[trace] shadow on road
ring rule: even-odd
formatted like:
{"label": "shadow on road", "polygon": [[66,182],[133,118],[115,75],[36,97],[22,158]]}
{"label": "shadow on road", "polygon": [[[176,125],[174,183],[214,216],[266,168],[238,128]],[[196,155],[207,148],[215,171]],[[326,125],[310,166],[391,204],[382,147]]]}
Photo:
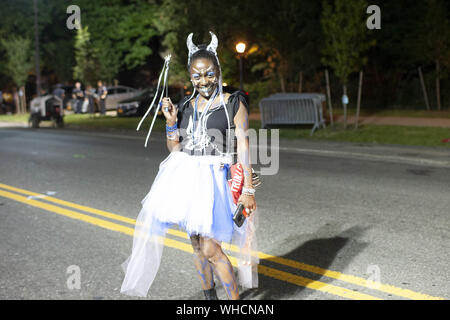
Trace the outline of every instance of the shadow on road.
{"label": "shadow on road", "polygon": [[[297,247],[284,255],[280,257],[327,269],[333,264],[332,271],[342,271],[352,260],[356,256],[365,249],[368,244],[357,239],[369,228],[367,227],[355,226],[341,232],[334,232],[338,226],[327,224],[321,228],[314,234],[308,235],[309,240],[303,242]],[[241,299],[265,299],[269,300],[290,299],[299,299],[298,294],[305,290],[309,290],[304,287],[293,284],[266,276],[259,274],[259,288],[248,290],[241,292]],[[328,278],[321,275],[287,267],[274,262],[273,259],[262,259],[259,264],[262,265],[295,274],[310,279],[310,282],[317,281],[321,281],[326,282]],[[324,237],[325,233],[326,235],[335,234],[334,236]],[[299,238],[301,240],[306,235],[302,234]],[[293,238],[288,241],[292,242]]]}

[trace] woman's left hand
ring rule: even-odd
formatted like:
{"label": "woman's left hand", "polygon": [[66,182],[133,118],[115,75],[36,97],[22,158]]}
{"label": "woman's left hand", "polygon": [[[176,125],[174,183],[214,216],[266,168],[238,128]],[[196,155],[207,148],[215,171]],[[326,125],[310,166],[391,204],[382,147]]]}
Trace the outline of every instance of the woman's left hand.
{"label": "woman's left hand", "polygon": [[255,209],[256,211],[256,204],[255,197],[251,195],[241,194],[241,195],[238,200],[238,203],[242,203],[243,204],[245,209],[248,217]]}

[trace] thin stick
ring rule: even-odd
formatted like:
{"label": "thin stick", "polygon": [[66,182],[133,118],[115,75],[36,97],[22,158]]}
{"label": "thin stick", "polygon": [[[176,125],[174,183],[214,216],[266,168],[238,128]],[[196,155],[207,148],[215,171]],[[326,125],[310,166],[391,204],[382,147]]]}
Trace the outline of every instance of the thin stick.
{"label": "thin stick", "polygon": [[328,69],[325,69],[326,86],[327,90],[328,103],[330,122],[330,124],[333,125],[333,116],[332,107],[331,96],[329,78]]}
{"label": "thin stick", "polygon": [[430,111],[430,107],[427,93],[426,89],[422,72],[421,67],[419,67],[418,70],[421,84],[423,92],[426,105],[427,110]]}
{"label": "thin stick", "polygon": [[362,87],[363,71],[361,70],[359,74],[359,85],[358,90],[357,107],[356,118],[355,129],[359,128],[358,127],[358,123],[360,111],[361,95]]}

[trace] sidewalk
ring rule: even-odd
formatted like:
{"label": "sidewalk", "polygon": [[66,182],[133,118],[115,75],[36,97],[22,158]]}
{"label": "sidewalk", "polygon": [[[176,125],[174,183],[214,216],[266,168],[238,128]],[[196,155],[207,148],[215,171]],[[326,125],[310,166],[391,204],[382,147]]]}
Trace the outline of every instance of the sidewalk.
{"label": "sidewalk", "polygon": [[[426,118],[404,117],[389,117],[369,116],[364,117],[359,117],[359,124],[365,124],[388,125],[416,126],[431,127],[435,127],[450,128],[450,119],[438,118]],[[356,116],[347,116],[347,124],[355,124]],[[343,116],[339,116],[336,121],[339,122],[343,122],[344,118]]]}
{"label": "sidewalk", "polygon": [[389,145],[381,145],[365,143],[342,142],[321,140],[321,141],[308,140],[304,139],[292,140],[280,139],[280,144],[278,149],[283,152],[292,152],[309,155],[317,155],[334,158],[344,158],[366,160],[390,162],[433,167],[441,167],[450,168],[450,149],[421,146]]}
{"label": "sidewalk", "polygon": [[[440,118],[428,118],[406,117],[392,117],[370,116],[364,116],[366,117],[359,116],[359,124],[393,125],[412,126],[435,127],[450,128],[450,119]],[[249,120],[260,120],[261,116],[259,112],[251,112],[249,116]],[[356,117],[352,115],[353,116],[347,116],[347,125],[354,125]],[[341,116],[336,116],[335,122],[343,123],[345,117]]]}

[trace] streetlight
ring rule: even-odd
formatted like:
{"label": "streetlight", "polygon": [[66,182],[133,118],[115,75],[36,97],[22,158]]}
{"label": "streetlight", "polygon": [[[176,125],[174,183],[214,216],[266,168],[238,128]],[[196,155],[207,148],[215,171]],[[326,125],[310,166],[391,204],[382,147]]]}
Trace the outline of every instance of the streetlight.
{"label": "streetlight", "polygon": [[240,90],[243,90],[243,53],[244,53],[246,48],[246,44],[242,42],[240,42],[236,44],[236,50],[239,54],[240,60]]}

